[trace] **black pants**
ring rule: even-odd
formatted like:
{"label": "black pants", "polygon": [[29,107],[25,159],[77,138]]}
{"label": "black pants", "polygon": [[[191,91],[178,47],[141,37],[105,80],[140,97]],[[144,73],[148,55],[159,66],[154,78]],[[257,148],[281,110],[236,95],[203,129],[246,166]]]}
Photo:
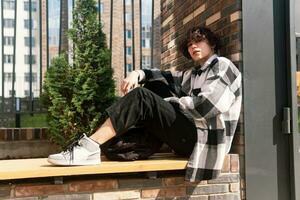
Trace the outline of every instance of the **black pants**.
{"label": "black pants", "polygon": [[188,156],[191,154],[195,143],[197,139],[197,131],[194,122],[181,112],[177,106],[163,100],[163,98],[170,97],[172,95],[168,87],[163,82],[157,81],[145,83],[145,86],[136,88],[127,94],[107,109],[107,111],[117,135],[121,135],[127,131],[132,127],[137,126],[142,126],[149,132],[168,145],[178,154]]}

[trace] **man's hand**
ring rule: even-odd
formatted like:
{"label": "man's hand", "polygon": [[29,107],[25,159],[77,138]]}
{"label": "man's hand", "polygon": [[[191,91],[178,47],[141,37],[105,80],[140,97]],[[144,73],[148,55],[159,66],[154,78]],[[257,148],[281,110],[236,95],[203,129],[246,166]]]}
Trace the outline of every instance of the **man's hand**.
{"label": "man's hand", "polygon": [[138,87],[138,83],[139,73],[135,71],[133,71],[122,81],[121,86],[121,92],[122,90],[123,94],[126,94],[131,90],[137,87]]}

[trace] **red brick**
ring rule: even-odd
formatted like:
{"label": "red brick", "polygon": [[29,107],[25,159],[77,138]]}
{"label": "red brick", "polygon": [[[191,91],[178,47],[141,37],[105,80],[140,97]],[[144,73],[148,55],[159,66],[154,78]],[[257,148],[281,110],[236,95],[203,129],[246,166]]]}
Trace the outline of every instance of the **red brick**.
{"label": "red brick", "polygon": [[27,128],[29,129],[26,129],[27,134],[26,135],[27,138],[25,139],[30,140],[34,139],[34,135],[33,130],[32,128]]}
{"label": "red brick", "polygon": [[239,154],[240,155],[244,155],[245,153],[245,149],[244,145],[233,145],[231,149],[231,153],[238,155]]}
{"label": "red brick", "polygon": [[244,143],[244,136],[242,135],[235,135],[233,142],[233,145],[243,145]]}
{"label": "red brick", "polygon": [[15,189],[15,197],[22,197],[37,196],[54,194],[58,194],[67,192],[67,186],[65,185],[25,185],[21,186],[16,186]]}
{"label": "red brick", "polygon": [[146,190],[142,190],[141,194],[142,198],[154,198],[161,197],[165,197],[165,191],[162,189],[144,189]]}
{"label": "red brick", "polygon": [[23,127],[20,131],[20,139],[23,140],[27,140],[27,134],[26,129],[23,129]]}
{"label": "red brick", "polygon": [[240,191],[240,184],[238,183],[230,183],[230,192],[236,192]]}
{"label": "red brick", "polygon": [[184,177],[173,177],[169,178],[164,178],[163,181],[163,185],[167,186],[182,185],[185,183]]}
{"label": "red brick", "polygon": [[208,184],[207,180],[201,180],[203,181],[193,182],[187,182],[186,180],[186,185],[192,186],[203,185],[207,185]]}
{"label": "red brick", "polygon": [[229,172],[230,170],[230,155],[226,155],[224,161],[222,169],[222,172]]}
{"label": "red brick", "polygon": [[83,181],[73,182],[69,184],[69,191],[72,192],[77,192],[92,191],[105,190],[114,189],[118,188],[118,184],[117,180],[92,180],[90,181]]}
{"label": "red brick", "polygon": [[42,139],[48,139],[47,130],[48,129],[43,128],[41,129],[42,133],[41,132],[42,136]]}
{"label": "red brick", "polygon": [[0,129],[0,141],[2,141],[6,140],[6,133],[5,129]]}
{"label": "red brick", "polygon": [[239,155],[237,154],[232,154],[230,155],[231,157],[231,172],[235,173],[239,172]]}
{"label": "red brick", "polygon": [[168,197],[179,197],[186,196],[186,187],[173,187],[171,188],[167,188],[163,189],[165,190],[165,196]]}
{"label": "red brick", "polygon": [[222,6],[225,7],[229,5],[233,4],[237,1],[235,0],[223,0],[222,2]]}

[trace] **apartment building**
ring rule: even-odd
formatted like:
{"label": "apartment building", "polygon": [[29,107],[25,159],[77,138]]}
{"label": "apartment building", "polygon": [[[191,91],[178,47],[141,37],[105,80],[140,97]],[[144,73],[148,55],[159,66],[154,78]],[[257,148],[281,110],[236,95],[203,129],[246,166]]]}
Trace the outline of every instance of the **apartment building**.
{"label": "apartment building", "polygon": [[[2,0],[1,7],[1,13],[0,28],[1,26],[0,34],[2,37],[0,44],[2,48],[0,48],[0,61],[2,69],[0,79],[0,96],[9,97],[13,96],[18,97],[26,97],[30,96],[37,97],[40,95],[40,73],[42,68],[39,61],[41,51],[39,46],[40,42],[39,23],[40,25],[39,8],[39,1],[31,1],[31,3],[27,0],[22,1],[6,0]],[[15,78],[13,78],[13,74],[15,74]],[[15,80],[13,85],[13,79]]]}

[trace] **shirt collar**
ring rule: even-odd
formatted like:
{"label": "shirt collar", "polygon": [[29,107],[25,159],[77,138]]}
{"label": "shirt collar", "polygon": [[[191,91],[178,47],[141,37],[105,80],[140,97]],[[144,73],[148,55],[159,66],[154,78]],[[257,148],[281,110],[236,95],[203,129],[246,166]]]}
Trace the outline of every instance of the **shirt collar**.
{"label": "shirt collar", "polygon": [[201,71],[205,71],[206,69],[211,63],[214,59],[218,57],[217,54],[213,54],[204,64],[204,65],[200,67]]}

